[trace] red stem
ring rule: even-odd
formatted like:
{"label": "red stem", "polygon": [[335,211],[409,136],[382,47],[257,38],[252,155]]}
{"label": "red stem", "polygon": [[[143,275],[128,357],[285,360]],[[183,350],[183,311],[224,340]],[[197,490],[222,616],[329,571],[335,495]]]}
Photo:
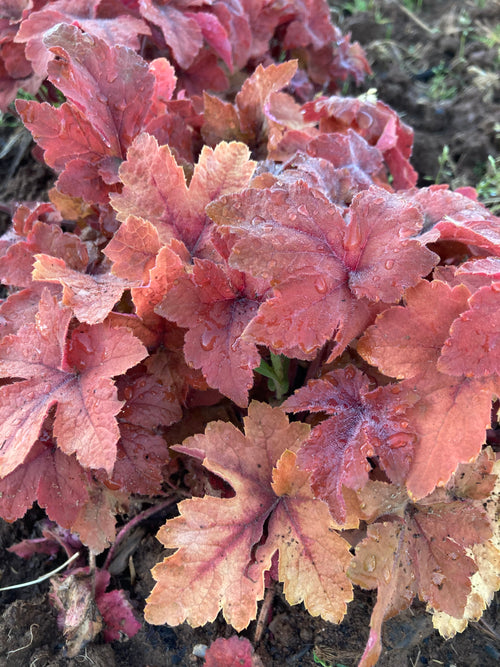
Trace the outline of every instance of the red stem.
{"label": "red stem", "polygon": [[104,571],[108,569],[112,561],[117,545],[122,541],[126,534],[138,524],[151,516],[175,503],[176,501],[170,499],[151,507],[138,514],[120,529],[113,544],[110,548],[103,567]]}

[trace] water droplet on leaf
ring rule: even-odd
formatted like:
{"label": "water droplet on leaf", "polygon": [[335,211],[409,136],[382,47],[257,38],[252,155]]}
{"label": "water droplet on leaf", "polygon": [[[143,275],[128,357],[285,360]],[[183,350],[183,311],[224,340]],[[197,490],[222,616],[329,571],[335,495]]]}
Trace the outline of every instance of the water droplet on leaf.
{"label": "water droplet on leaf", "polygon": [[442,572],[436,571],[432,574],[431,579],[432,583],[433,583],[437,586],[443,585],[442,584],[446,578],[443,574]]}
{"label": "water droplet on leaf", "polygon": [[390,447],[394,449],[402,447],[408,445],[414,444],[416,439],[416,435],[411,433],[398,432],[398,433],[393,434],[387,438],[387,443]]}
{"label": "water droplet on leaf", "polygon": [[317,292],[321,294],[325,294],[328,290],[328,286],[326,281],[324,277],[320,276],[315,280],[314,285]]}
{"label": "water droplet on leaf", "polygon": [[394,260],[390,259],[388,259],[385,263],[384,265],[387,270],[391,270],[394,266],[395,264]]}
{"label": "water droplet on leaf", "polygon": [[356,249],[360,246],[362,238],[360,229],[356,222],[351,222],[347,228],[344,241],[344,245],[347,251],[351,251]]}
{"label": "water droplet on leaf", "polygon": [[208,331],[203,333],[201,340],[201,345],[202,349],[208,352],[209,351],[213,350],[216,340],[216,336],[211,332]]}
{"label": "water droplet on leaf", "polygon": [[364,563],[364,568],[366,572],[372,572],[375,570],[377,563],[376,557],[373,555],[369,555],[366,559]]}

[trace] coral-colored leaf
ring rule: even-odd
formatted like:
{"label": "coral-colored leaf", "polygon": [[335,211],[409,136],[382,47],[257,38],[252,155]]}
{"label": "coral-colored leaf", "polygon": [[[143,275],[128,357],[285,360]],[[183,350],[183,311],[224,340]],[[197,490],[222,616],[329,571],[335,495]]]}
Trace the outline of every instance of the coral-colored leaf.
{"label": "coral-colored leaf", "polygon": [[366,458],[378,456],[382,467],[394,483],[402,483],[408,471],[413,452],[416,436],[406,416],[406,411],[415,400],[408,391],[404,392],[397,386],[381,387],[369,392],[367,377],[350,365],[345,369],[330,372],[318,380],[313,380],[285,401],[282,407],[288,411],[299,412],[308,410],[323,412],[332,416],[313,428],[311,435],[299,454],[299,460],[311,473],[312,487],[318,497],[326,501],[335,520],[342,524],[346,518],[346,507],[343,495],[343,486],[358,490],[366,484],[371,467]]}
{"label": "coral-colored leaf", "polygon": [[[185,620],[194,626],[213,620],[221,608],[227,621],[237,629],[243,629],[256,614],[256,603],[264,594],[264,572],[271,567],[272,555],[279,550],[280,578],[285,584],[285,593],[292,604],[304,600],[312,613],[339,622],[353,593],[344,572],[350,559],[348,544],[337,534],[325,504],[314,499],[305,473],[296,469],[294,453],[307,437],[309,426],[297,422],[289,423],[282,409],[255,402],[250,405],[244,435],[230,423],[211,422],[204,435],[196,435],[174,449],[202,460],[207,469],[220,476],[234,488],[235,496],[231,498],[197,498],[180,503],[180,516],[170,521],[160,530],[159,539],[168,547],[177,549],[176,553],[154,568],[153,573],[157,583],[147,602],[146,617],[149,622],[178,624]],[[268,541],[257,547],[263,537],[264,524],[269,517]],[[307,576],[302,576],[302,562]]]}
{"label": "coral-colored leaf", "polygon": [[407,290],[405,297],[406,305],[393,307],[378,316],[375,325],[369,329],[358,344],[358,352],[370,363],[377,366],[384,374],[401,379],[415,377],[429,366],[433,366],[437,361],[451,324],[467,307],[467,300],[470,294],[469,290],[464,285],[453,288],[439,281],[428,282],[422,281],[416,286]]}
{"label": "coral-colored leaf", "polygon": [[87,32],[107,42],[110,47],[118,44],[137,50],[140,45],[138,34],[149,35],[151,31],[143,20],[126,14],[122,6],[118,16],[111,15],[105,18],[96,18],[96,2],[90,4],[87,0],[58,0],[42,6],[38,11],[33,11],[22,21],[16,37],[16,42],[26,43],[26,53],[37,73],[45,79],[46,70],[50,55],[43,46],[43,37],[48,30],[61,23],[77,25]]}
{"label": "coral-colored leaf", "polygon": [[70,529],[78,534],[82,542],[96,553],[100,553],[114,542],[116,534],[116,514],[122,513],[128,509],[128,495],[119,490],[112,490],[101,484],[94,484],[89,490],[89,500],[80,510]]}
{"label": "coral-colored leaf", "polygon": [[174,68],[166,58],[156,58],[149,63],[149,71],[155,76],[155,84],[150,107],[149,112],[146,118],[146,123],[150,120],[154,120],[166,113],[168,106],[167,102],[171,100],[177,81]]}
{"label": "coral-colored leaf", "polygon": [[265,68],[259,65],[251,76],[246,80],[236,98],[236,104],[238,111],[241,132],[257,136],[265,118],[263,111],[264,105],[271,93],[279,91],[285,87],[290,81],[297,70],[297,61],[289,61],[276,65],[271,65]]}
{"label": "coral-colored leaf", "polygon": [[364,667],[375,665],[381,650],[381,627],[384,620],[393,616],[408,606],[416,595],[436,608],[456,616],[461,616],[471,587],[470,578],[477,568],[466,548],[486,540],[491,536],[491,527],[482,507],[465,501],[432,503],[430,499],[428,503],[408,506],[404,521],[382,522],[368,526],[368,536],[356,547],[356,555],[349,569],[349,573],[353,581],[364,588],[378,588],[377,602],[372,614],[370,636],[360,664]]}
{"label": "coral-colored leaf", "polygon": [[205,121],[202,128],[202,135],[207,145],[215,145],[220,141],[243,140],[244,136],[240,129],[239,119],[237,110],[235,106],[229,102],[225,102],[217,97],[210,95],[205,90],[203,94],[204,106],[204,113]]}
{"label": "coral-colored leaf", "polygon": [[154,430],[161,425],[168,426],[182,418],[182,411],[174,386],[164,385],[157,376],[147,373],[142,365],[117,382],[120,389],[120,397],[124,398],[126,402],[120,414],[120,420]]}
{"label": "coral-colored leaf", "polygon": [[473,294],[469,301],[470,308],[464,312],[453,323],[450,330],[450,337],[445,341],[438,364],[438,369],[453,376],[482,377],[480,376],[500,375],[500,281],[487,286],[482,287]]}
{"label": "coral-colored leaf", "polygon": [[450,191],[447,185],[437,185],[416,190],[411,193],[411,199],[420,205],[426,219],[422,241],[429,242],[453,240],[477,246],[486,250],[496,256],[500,256],[500,219],[481,204],[457,192]]}
{"label": "coral-colored leaf", "polygon": [[412,152],[413,138],[413,130],[400,119],[395,111],[380,101],[373,102],[366,99],[333,96],[328,98],[320,98],[304,105],[304,115],[306,120],[320,120],[319,128],[323,132],[346,132],[351,128],[383,153],[385,161],[393,177],[393,184],[396,189],[406,189],[415,185],[418,176],[409,161]]}
{"label": "coral-colored leaf", "polygon": [[272,96],[286,86],[291,80],[297,69],[297,61],[289,61],[277,65],[273,64],[265,68],[260,64],[251,76],[247,78],[240,91],[236,96],[235,106],[204,93],[204,124],[202,130],[203,137],[208,144],[215,144],[221,140],[240,140],[252,145],[260,141],[265,134],[265,130],[270,114],[266,112],[266,108]]}
{"label": "coral-colored leaf", "polygon": [[202,35],[207,44],[210,45],[213,50],[225,63],[231,72],[233,71],[232,60],[232,48],[226,31],[216,15],[208,12],[199,11],[195,13],[186,12],[186,16],[193,19],[201,29]]}
{"label": "coral-colored leaf", "polygon": [[[500,494],[500,461],[496,461],[492,469],[493,474],[489,474],[495,455],[492,451],[484,450],[482,454],[477,461],[470,465],[461,467],[460,475],[457,474],[456,482],[463,490],[462,483],[465,474],[467,492],[472,491],[472,497],[476,497],[477,490],[482,491],[478,496],[482,499],[489,497],[485,504],[493,529],[493,534],[490,540],[481,544],[477,544],[472,547],[472,556],[479,570],[471,576],[471,588],[463,614],[459,619],[440,611],[433,611],[433,624],[443,637],[449,638],[464,630],[470,620],[476,621],[480,619],[483,612],[491,602],[495,593],[500,587],[500,505],[498,501]],[[484,488],[485,480],[487,488]]]}
{"label": "coral-colored leaf", "polygon": [[112,271],[116,276],[133,281],[148,282],[149,278],[149,270],[154,265],[157,253],[161,247],[157,230],[149,221],[133,216],[128,216],[122,223],[120,227],[104,250],[105,255],[113,262]]}
{"label": "coral-colored leaf", "polygon": [[0,480],[0,516],[9,521],[21,518],[36,500],[40,506],[46,510],[48,516],[60,526],[81,534],[82,541],[96,552],[101,551],[112,542],[115,534],[115,515],[118,503],[123,504],[126,498],[123,494],[109,503],[105,509],[101,508],[101,524],[93,524],[81,519],[90,511],[91,517],[101,493],[101,484],[95,481],[88,471],[81,466],[74,455],[69,456],[63,453],[52,438],[52,419],[50,418],[44,423],[40,437],[33,446],[25,460],[13,471]]}
{"label": "coral-colored leaf", "polygon": [[140,130],[147,112],[147,100],[151,97],[154,86],[153,76],[149,73],[147,64],[134,52],[123,46],[110,47],[103,41],[90,35],[84,34],[74,26],[60,25],[43,38],[45,43],[57,57],[48,64],[49,79],[76,108],[85,110],[85,116],[99,135],[111,149],[109,154],[124,157],[124,150]]}
{"label": "coral-colored leaf", "polygon": [[63,304],[71,307],[79,321],[91,324],[101,323],[120,299],[125,289],[138,283],[117,277],[109,273],[92,275],[79,272],[68,267],[63,259],[43,254],[36,254],[32,274],[33,280],[60,283],[63,287]]}
{"label": "coral-colored leaf", "polygon": [[327,160],[335,167],[330,181],[335,185],[335,190],[331,189],[331,198],[339,203],[351,203],[353,196],[358,192],[367,188],[375,182],[375,178],[381,174],[383,163],[382,153],[378,148],[371,146],[360,135],[349,129],[346,134],[336,133],[322,134],[308,143],[306,150],[311,157]]}
{"label": "coral-colored leaf", "polygon": [[138,137],[127,153],[127,159],[120,168],[120,177],[124,185],[123,192],[112,196],[112,204],[120,220],[124,220],[130,215],[139,216],[156,226],[161,242],[166,243],[173,235],[183,241],[190,250],[200,242],[200,236],[209,222],[204,209],[208,203],[219,196],[237,191],[247,186],[256,165],[249,158],[249,150],[244,144],[233,142],[229,144],[222,142],[214,149],[204,146],[188,188],[182,167],[177,163],[168,146],[159,147],[155,137],[145,134]]}
{"label": "coral-colored leaf", "polygon": [[187,361],[196,368],[201,368],[209,385],[217,389],[240,405],[245,406],[248,401],[248,391],[253,383],[253,369],[260,364],[260,356],[254,343],[241,337],[246,326],[256,314],[260,300],[259,295],[251,294],[240,275],[235,272],[233,278],[239,279],[239,284],[232,281],[222,267],[208,260],[195,260],[194,270],[189,274],[181,268],[179,274],[163,300],[156,309],[159,314],[187,329],[184,348]]}
{"label": "coral-colored leaf", "polygon": [[103,618],[104,624],[103,637],[106,642],[118,641],[135,636],[142,626],[135,616],[131,604],[124,590],[114,590],[102,593],[95,598],[99,611]]}
{"label": "coral-colored leaf", "polygon": [[13,219],[13,229],[3,236],[0,242],[0,279],[6,284],[22,287],[29,287],[33,281],[31,275],[35,254],[44,253],[57,256],[66,262],[70,268],[77,270],[84,270],[88,262],[88,252],[86,246],[76,235],[63,232],[59,224],[49,222],[50,218],[58,218],[51,204],[37,204],[31,210],[25,205],[18,207]]}
{"label": "coral-colored leaf", "polygon": [[[106,202],[110,186],[116,181],[119,162],[125,155],[126,150],[142,127],[147,113],[147,101],[153,94],[154,79],[145,62],[131,50],[121,46],[109,47],[104,41],[83,33],[74,26],[60,24],[45,36],[45,41],[56,57],[48,64],[49,78],[65,95],[68,100],[57,109],[46,103],[18,100],[17,109],[26,125],[45,152],[45,161],[57,171],[66,171],[60,176],[59,189],[67,194],[83,198],[91,202]],[[125,86],[123,72],[128,72]]]}
{"label": "coral-colored leaf", "polygon": [[359,335],[351,321],[365,325],[369,304],[363,299],[397,301],[405,287],[416,283],[420,275],[426,275],[438,259],[418,242],[406,238],[417,230],[421,222],[418,212],[384,190],[373,188],[356,196],[351,207],[352,217],[346,224],[339,208],[334,206],[319,192],[299,182],[286,189],[277,187],[269,190],[249,189],[240,194],[222,198],[208,207],[208,211],[231,250],[230,263],[241,270],[271,281],[277,295],[262,305],[257,316],[245,334],[287,356],[310,358],[318,348],[347,325],[354,336]]}
{"label": "coral-colored leaf", "polygon": [[117,457],[110,482],[134,494],[153,495],[160,493],[163,480],[162,466],[168,462],[168,448],[163,437],[155,434],[151,430],[138,425],[127,423],[120,423],[120,439],[118,443]]}
{"label": "coral-colored leaf", "polygon": [[121,408],[111,377],[121,374],[144,358],[146,350],[128,331],[113,329],[103,324],[90,327],[83,325],[73,331],[66,346],[66,337],[71,311],[59,306],[54,298],[44,290],[35,324],[24,325],[16,335],[5,336],[0,344],[0,372],[3,377],[22,378],[26,379],[0,388],[2,400],[0,410],[1,433],[4,444],[1,460],[3,477],[23,462],[39,434],[43,422],[50,408],[57,404],[54,431],[59,447],[67,454],[76,453],[81,465],[96,468],[102,467],[111,472],[116,456],[116,445],[119,435],[118,427],[114,418]]}
{"label": "coral-colored leaf", "polygon": [[[146,19],[161,29],[166,43],[171,49],[174,57],[181,68],[188,69],[202,46],[203,42],[202,30],[196,21],[182,10],[192,3],[176,2],[165,4],[158,4],[150,0],[139,0],[140,13]],[[174,5],[178,4],[179,8]]]}
{"label": "coral-colored leaf", "polygon": [[408,490],[417,499],[426,496],[438,485],[445,485],[459,463],[466,462],[477,456],[485,439],[485,430],[491,423],[491,399],[496,387],[488,378],[455,377],[439,372],[437,362],[452,324],[467,307],[468,289],[462,285],[452,288],[439,281],[423,282],[406,292],[406,306],[394,307],[379,315],[375,325],[369,328],[357,346],[358,352],[387,375],[407,379],[404,384],[416,392],[420,399],[416,405],[408,411],[407,416],[417,435],[417,439],[413,460],[407,481]]}
{"label": "coral-colored leaf", "polygon": [[234,635],[227,639],[220,637],[215,640],[206,651],[204,663],[205,667],[262,667],[262,662],[259,657],[255,655],[253,646],[247,638]]}

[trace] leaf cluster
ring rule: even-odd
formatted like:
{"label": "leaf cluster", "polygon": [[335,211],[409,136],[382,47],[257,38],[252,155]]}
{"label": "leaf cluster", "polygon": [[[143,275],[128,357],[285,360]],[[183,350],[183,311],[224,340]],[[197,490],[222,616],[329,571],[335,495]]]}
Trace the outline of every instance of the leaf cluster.
{"label": "leaf cluster", "polygon": [[[58,24],[38,41],[49,82],[65,96],[62,105],[19,99],[15,107],[58,178],[47,202],[20,202],[10,230],[0,239],[0,278],[9,291],[0,306],[0,516],[12,522],[35,502],[97,554],[115,541],[116,518],[138,498],[164,497],[180,484],[188,495],[157,535],[172,554],[152,570],[157,582],[146,604],[146,620],[156,623],[203,625],[220,613],[239,631],[253,620],[270,578],[281,582],[289,604],[303,603],[312,615],[340,623],[356,585],[379,589],[362,666],[375,664],[381,649],[381,623],[419,598],[427,603],[437,626],[447,637],[481,615],[498,585],[497,455],[487,442],[496,425],[500,382],[500,220],[478,203],[471,188],[451,192],[446,185],[416,188],[417,175],[410,164],[413,131],[383,102],[330,95],[301,100],[297,61],[259,64],[236,93],[190,95],[193,70],[166,27],[172,11],[186,29],[175,34],[192,46],[196,30],[229,68],[236,56],[218,37],[234,5],[222,2],[194,7],[139,2],[123,25],[167,43],[176,68],[164,55],[147,60],[129,46],[111,44],[87,25]],[[277,21],[285,50],[292,39],[318,53],[316,32],[286,15]],[[40,11],[67,11],[61,0],[21,19],[25,38]],[[336,61],[330,52],[325,71]]]}

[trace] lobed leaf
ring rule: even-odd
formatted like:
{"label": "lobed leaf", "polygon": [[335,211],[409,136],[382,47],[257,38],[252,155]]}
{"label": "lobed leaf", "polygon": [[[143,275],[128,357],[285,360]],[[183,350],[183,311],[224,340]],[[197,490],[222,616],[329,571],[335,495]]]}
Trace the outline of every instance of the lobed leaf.
{"label": "lobed leaf", "polygon": [[222,142],[214,149],[204,146],[188,188],[182,167],[176,161],[168,146],[159,146],[155,138],[143,133],[135,141],[127,153],[127,159],[120,168],[120,177],[125,186],[121,193],[112,195],[111,202],[119,220],[123,221],[130,215],[139,216],[156,227],[161,242],[166,244],[172,236],[182,240],[191,252],[200,243],[202,234],[209,223],[205,213],[205,207],[211,201],[222,195],[231,193],[247,186],[256,164],[249,160],[249,150],[244,144],[233,142],[229,144]]}
{"label": "lobed leaf", "polygon": [[[223,478],[236,491],[233,498],[194,498],[179,504],[180,516],[171,520],[160,530],[159,537],[164,545],[177,551],[153,569],[157,584],[147,601],[146,616],[148,622],[178,624],[186,620],[194,627],[213,620],[221,608],[227,621],[238,630],[244,629],[256,614],[256,603],[264,594],[264,572],[270,568],[274,551],[279,550],[280,578],[285,584],[285,594],[292,604],[303,600],[313,614],[338,622],[345,613],[346,602],[352,598],[352,589],[345,575],[345,569],[350,559],[349,546],[336,532],[326,507],[322,502],[314,499],[304,472],[296,469],[294,453],[306,438],[309,426],[298,423],[289,423],[282,410],[254,401],[245,420],[246,436],[229,423],[211,422],[204,435],[193,436],[174,449],[201,459],[207,469]],[[264,523],[268,520],[269,528],[264,542]]]}
{"label": "lobed leaf", "polygon": [[119,433],[115,417],[122,405],[116,398],[116,388],[110,378],[123,372],[140,361],[146,354],[145,347],[126,330],[113,329],[106,325],[81,326],[73,330],[67,344],[66,339],[71,312],[57,304],[56,300],[45,290],[42,295],[35,324],[24,325],[17,334],[4,337],[0,343],[0,373],[3,377],[26,378],[0,388],[2,400],[0,411],[3,448],[0,460],[2,477],[7,475],[23,462],[37,439],[43,422],[50,408],[57,405],[54,424],[54,434],[62,451],[69,455],[75,452],[82,465],[93,468],[104,468],[110,473],[114,464]]}
{"label": "lobed leaf", "polygon": [[317,380],[312,380],[285,401],[282,407],[287,411],[300,412],[304,411],[323,412],[331,416],[314,427],[310,436],[299,453],[299,461],[311,474],[311,484],[316,496],[327,502],[332,515],[338,523],[344,523],[348,515],[343,493],[343,487],[359,490],[366,485],[371,466],[367,458],[378,457],[382,468],[393,482],[402,483],[407,475],[412,458],[416,435],[406,415],[407,410],[415,400],[409,391],[404,392],[395,384],[369,391],[368,379],[363,373],[352,366],[330,372]]}
{"label": "lobed leaf", "polygon": [[370,635],[360,663],[360,667],[368,667],[376,664],[381,651],[381,628],[384,620],[390,618],[409,606],[416,595],[434,607],[455,616],[462,615],[471,586],[470,579],[478,567],[467,554],[467,548],[487,540],[491,535],[491,527],[482,507],[463,501],[434,503],[430,500],[423,504],[408,507],[403,521],[399,520],[376,523],[368,526],[368,535],[356,548],[356,555],[349,569],[349,575],[353,581],[364,588],[378,588],[377,602],[372,613]]}
{"label": "lobed leaf", "polygon": [[257,277],[270,280],[275,290],[275,297],[265,302],[244,334],[258,343],[268,346],[275,352],[308,360],[328,340],[337,335],[341,340],[344,326],[352,337],[356,337],[366,325],[371,306],[365,299],[393,301],[399,300],[404,288],[418,281],[419,276],[427,274],[437,261],[437,257],[417,242],[406,238],[418,229],[421,222],[418,212],[383,190],[373,188],[356,196],[351,207],[352,213],[348,224],[344,219],[341,210],[333,205],[319,192],[299,182],[288,187],[265,190],[249,189],[239,194],[222,198],[208,207],[208,211],[230,251],[230,264]]}
{"label": "lobed leaf", "polygon": [[466,462],[477,456],[485,439],[485,430],[491,423],[491,399],[497,390],[493,378],[454,377],[440,372],[438,359],[452,324],[467,307],[468,289],[462,285],[452,288],[439,281],[423,282],[406,292],[406,306],[396,306],[379,315],[375,324],[369,328],[358,344],[358,352],[387,375],[407,379],[404,384],[416,392],[421,400],[407,412],[407,416],[417,435],[413,460],[406,483],[410,494],[417,499],[427,496],[437,485],[445,485],[459,463]]}

